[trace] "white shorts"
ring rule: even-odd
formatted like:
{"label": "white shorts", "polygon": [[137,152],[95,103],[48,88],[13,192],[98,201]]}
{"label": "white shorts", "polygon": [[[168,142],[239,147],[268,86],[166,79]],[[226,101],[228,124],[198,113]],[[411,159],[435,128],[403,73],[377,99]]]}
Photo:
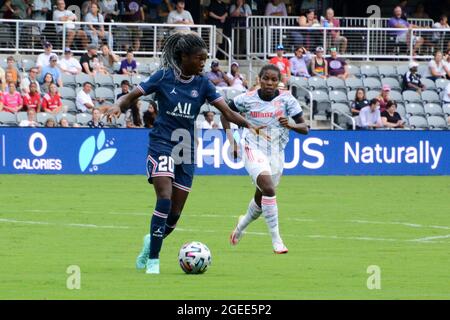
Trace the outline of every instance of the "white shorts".
{"label": "white shorts", "polygon": [[244,164],[247,171],[252,179],[254,184],[259,188],[257,184],[257,179],[260,174],[267,171],[272,178],[272,181],[275,187],[278,185],[283,171],[284,163],[284,152],[277,153],[276,155],[268,156],[257,148],[251,148],[247,145],[243,145],[243,154]]}

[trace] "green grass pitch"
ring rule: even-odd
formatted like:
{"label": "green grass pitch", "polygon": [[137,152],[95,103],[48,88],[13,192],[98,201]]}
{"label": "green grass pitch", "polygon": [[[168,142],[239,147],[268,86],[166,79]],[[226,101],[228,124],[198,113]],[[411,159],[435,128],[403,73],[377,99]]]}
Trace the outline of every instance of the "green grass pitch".
{"label": "green grass pitch", "polygon": [[[141,247],[143,235],[148,232],[149,219],[155,202],[153,190],[147,183],[144,176],[19,176],[1,175],[0,183],[0,299],[450,299],[450,177],[283,177],[278,192],[281,232],[290,251],[287,255],[272,254],[270,238],[263,218],[254,223],[237,247],[230,247],[228,237],[239,215],[244,213],[253,190],[249,177],[197,176],[178,228],[164,243],[161,258],[161,274],[156,276],[137,271],[134,267],[135,258]],[[204,275],[185,275],[177,263],[178,251],[182,244],[194,240],[206,243],[212,251],[212,266]],[[67,267],[75,264],[81,269],[81,289],[67,290]],[[381,289],[369,290],[367,286],[367,268],[372,265],[379,266],[381,273]]]}

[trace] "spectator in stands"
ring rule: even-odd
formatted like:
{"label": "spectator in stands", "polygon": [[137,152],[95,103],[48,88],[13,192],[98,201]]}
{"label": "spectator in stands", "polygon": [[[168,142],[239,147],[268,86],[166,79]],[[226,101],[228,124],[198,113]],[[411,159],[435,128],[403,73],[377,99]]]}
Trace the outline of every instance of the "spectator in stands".
{"label": "spectator in stands", "polygon": [[7,66],[5,70],[5,74],[6,73],[10,72],[12,76],[12,81],[16,83],[16,84],[20,83],[21,80],[19,72],[16,67],[16,62],[13,56],[8,56],[7,59]]}
{"label": "spectator in stands", "polygon": [[222,35],[224,31],[225,22],[228,16],[227,5],[221,0],[211,0],[208,10],[209,14],[208,23],[216,26],[216,44],[221,45],[223,41]]}
{"label": "spectator in stands", "polygon": [[316,13],[315,9],[310,9],[306,10],[306,12],[298,18],[297,22],[300,27],[308,27],[308,29],[304,31],[294,32],[293,37],[296,44],[301,44],[307,48],[311,49],[315,47],[322,38],[322,31],[315,31],[314,28],[320,26],[320,24],[316,17]]}
{"label": "spectator in stands", "polygon": [[382,89],[379,96],[376,98],[379,102],[380,106],[380,112],[383,112],[385,109],[388,102],[389,101],[391,100],[390,95],[391,87],[388,85],[386,84],[382,86]]}
{"label": "spectator in stands", "polygon": [[41,73],[42,69],[44,66],[48,66],[50,64],[50,60],[49,59],[51,55],[55,55],[52,51],[53,48],[51,43],[47,41],[47,42],[44,43],[44,53],[39,54],[38,59],[37,57],[36,65],[39,69],[39,73]]}
{"label": "spectator in stands", "polygon": [[143,121],[140,112],[140,105],[138,100],[137,103],[132,104],[130,108],[126,111],[125,118],[126,127],[129,128],[142,128],[143,126]]}
{"label": "spectator in stands", "polygon": [[358,116],[362,108],[363,108],[369,105],[369,102],[366,97],[366,93],[364,88],[358,88],[356,91],[354,100],[351,104],[351,111],[353,116]]}
{"label": "spectator in stands", "polygon": [[3,95],[3,104],[1,111],[16,113],[22,109],[23,105],[23,100],[20,94],[16,89],[16,85],[14,82],[10,82],[9,84],[8,82],[8,91],[4,92]]}
{"label": "spectator in stands", "polygon": [[231,81],[231,88],[234,89],[244,92],[245,90],[246,92],[248,88],[248,84],[246,78],[245,80],[245,75],[241,74],[239,70],[239,66],[238,62],[232,62],[230,71],[227,75]]}
{"label": "spectator in stands", "polygon": [[[48,16],[52,10],[52,5],[50,0],[34,0],[33,2],[33,6],[32,19],[35,20],[46,21]],[[39,27],[42,32],[45,28],[45,23],[40,23]]]}
{"label": "spectator in stands", "polygon": [[[331,36],[330,42],[331,46],[334,46],[338,48],[341,53],[345,53],[347,48],[347,38],[343,36],[341,36],[339,31],[337,30],[331,30],[329,33]],[[335,28],[339,28],[340,24],[339,20],[335,18],[334,14],[334,10],[332,8],[328,8],[326,11],[325,17],[322,22],[323,27]]]}
{"label": "spectator in stands", "polygon": [[330,57],[325,60],[327,60],[328,70],[328,75],[331,76],[335,76],[344,80],[348,78],[349,76],[348,65],[344,59],[337,56],[337,52],[336,48],[330,48]]}
{"label": "spectator in stands", "polygon": [[382,112],[381,115],[382,122],[384,127],[389,128],[404,128],[404,122],[398,112],[396,112],[397,108],[396,102],[392,101],[388,101],[385,111]]}
{"label": "spectator in stands", "polygon": [[429,64],[428,62],[428,67],[427,78],[432,80],[434,81],[438,79],[445,78],[446,78],[447,73],[444,67],[443,59],[443,55],[441,51],[436,51],[434,55],[434,59],[430,60]]}
{"label": "spectator in stands", "polygon": [[223,71],[220,70],[219,61],[215,60],[211,62],[211,71],[207,73],[207,76],[210,81],[217,87],[226,87],[231,86],[232,82]]}
{"label": "spectator in stands", "polygon": [[[405,29],[400,31],[400,30],[396,32],[396,43],[404,43],[409,45],[412,32],[411,28],[412,29],[417,28],[415,25],[408,23],[408,21],[402,17],[402,9],[399,5],[394,8],[394,15],[388,22],[388,28],[394,28]],[[418,36],[412,35],[412,39],[414,47],[412,54],[415,55],[416,53],[424,43],[424,39]]]}
{"label": "spectator in stands", "polygon": [[412,9],[409,5],[408,7],[408,0],[401,0],[400,2],[399,0],[398,6],[401,8],[402,12],[401,18],[405,20],[406,20],[410,17]]}
{"label": "spectator in stands", "polygon": [[95,72],[94,68],[95,64],[95,60],[93,60],[97,58],[97,46],[96,46],[92,44],[88,46],[88,49],[86,53],[81,57],[80,62],[80,63],[82,67],[82,71],[87,74],[93,76],[95,76]]}
{"label": "spectator in stands", "polygon": [[6,82],[5,71],[1,66],[0,69],[0,91],[4,91],[6,87]]}
{"label": "spectator in stands", "polygon": [[[432,38],[435,45],[435,47],[439,47],[443,41],[444,46],[446,41],[447,43],[447,49],[450,49],[450,30],[446,30],[446,32],[439,31],[433,32],[433,36]],[[448,23],[448,18],[445,14],[440,16],[439,21],[433,24],[433,28],[440,29],[450,29],[450,27]]]}
{"label": "spectator in stands", "polygon": [[94,24],[88,24],[84,25],[85,31],[91,40],[91,44],[94,44],[97,48],[101,42],[105,41],[108,43],[112,43],[112,36],[109,32],[105,30],[104,26],[96,24],[95,23],[104,23],[104,19],[102,14],[100,14],[99,9],[99,5],[95,3],[92,3],[90,9],[89,13],[85,16],[84,21],[88,23],[92,23]]}
{"label": "spectator in stands", "polygon": [[430,19],[429,15],[425,12],[425,7],[423,3],[418,3],[416,7],[416,9],[414,13],[412,14],[412,18],[421,19]]}
{"label": "spectator in stands", "polygon": [[25,120],[20,121],[19,126],[22,127],[38,127],[39,125],[36,118],[36,110],[32,108],[29,108],[27,111],[27,119]]}
{"label": "spectator in stands", "polygon": [[82,3],[81,11],[82,17],[85,17],[89,12],[92,4],[96,4],[99,8],[99,12],[102,13],[100,5],[98,0],[87,0]]}
{"label": "spectator in stands", "polygon": [[83,85],[82,90],[80,90],[76,96],[76,107],[79,112],[92,112],[95,106],[94,102],[91,97],[90,94],[92,90],[93,86],[93,84],[89,82],[84,82]]}
{"label": "spectator in stands", "polygon": [[60,59],[58,64],[60,69],[64,74],[71,75],[76,75],[81,73],[82,69],[81,65],[78,60],[74,58],[70,48],[66,47],[64,51],[64,56]]}
{"label": "spectator in stands", "polygon": [[311,72],[312,76],[317,76],[322,78],[325,79],[328,77],[328,64],[327,60],[323,57],[324,51],[325,50],[321,47],[317,47],[315,51],[315,56],[311,61]]}
{"label": "spectator in stands", "polygon": [[42,100],[42,107],[43,111],[48,113],[55,114],[59,113],[61,111],[62,107],[62,103],[61,98],[58,92],[58,88],[55,83],[51,83],[49,93],[45,94]]}
{"label": "spectator in stands", "polygon": [[137,74],[137,63],[134,57],[133,51],[130,48],[127,52],[126,57],[121,63],[120,68],[120,73],[126,75],[133,76],[131,75]]}
{"label": "spectator in stands", "polygon": [[60,119],[59,123],[59,127],[67,128],[70,127],[69,123],[67,119],[68,118],[64,118],[64,117]]}
{"label": "spectator in stands", "polygon": [[156,23],[166,23],[167,21],[168,16],[173,9],[174,11],[174,8],[173,3],[169,0],[163,0],[159,6],[158,11],[158,17]]}
{"label": "spectator in stands", "polygon": [[205,120],[201,123],[200,128],[203,129],[218,129],[221,127],[215,122],[214,121],[215,113],[212,111],[208,111],[203,113]]}
{"label": "spectator in stands", "polygon": [[11,71],[7,71],[5,72],[6,86],[11,82],[16,84],[16,87],[20,87],[20,81],[15,82],[13,77],[13,73]]}
{"label": "spectator in stands", "polygon": [[101,65],[101,70],[103,74],[113,74],[114,72],[114,63],[119,62],[120,60],[119,56],[118,56],[112,52],[112,51],[106,43],[103,43],[101,47],[101,52],[98,56],[100,67]]}
{"label": "spectator in stands", "polygon": [[[176,3],[176,9],[170,12],[167,21],[167,23],[172,24],[191,25],[195,24],[194,23],[192,16],[190,12],[184,9],[185,7],[185,1],[183,0],[177,0]],[[191,29],[188,27],[177,27],[176,26],[175,31],[188,31]]]}
{"label": "spectator in stands", "polygon": [[[121,14],[122,22],[131,23],[139,23],[145,21],[145,15],[141,0],[124,0],[124,10]],[[130,30],[132,43],[133,43],[132,48],[135,51],[139,51],[140,45],[140,40],[143,36],[143,31],[137,26],[129,26],[128,28],[129,32]]]}
{"label": "spectator in stands", "polygon": [[53,128],[57,126],[57,125],[54,119],[52,118],[48,118],[45,123],[45,127],[48,128]]}
{"label": "spectator in stands", "polygon": [[88,128],[102,128],[104,127],[104,123],[101,120],[101,113],[99,109],[95,108],[94,108],[92,112],[92,120],[91,120],[86,124],[90,127]]}
{"label": "spectator in stands", "polygon": [[30,83],[28,92],[23,94],[23,106],[25,110],[33,109],[37,112],[40,112],[41,108],[41,101],[40,94],[37,90],[37,86],[38,84],[37,82],[34,82]]}
{"label": "spectator in stands", "polygon": [[443,58],[444,70],[446,71],[447,75],[447,79],[449,79],[450,81],[450,49],[447,49],[447,51]]}
{"label": "spectator in stands", "polygon": [[286,87],[290,78],[291,74],[290,68],[290,64],[288,59],[284,57],[284,46],[281,44],[277,46],[276,56],[270,59],[269,63],[274,65],[278,67],[280,70],[282,78],[282,82],[285,87]]}
{"label": "spectator in stands", "polygon": [[3,19],[25,19],[30,18],[32,12],[32,8],[30,4],[26,1],[20,0],[5,0],[2,7],[0,11],[1,12],[3,13]]}
{"label": "spectator in stands", "polygon": [[[82,48],[85,49],[88,43],[88,40],[86,34],[83,30],[80,29],[72,22],[77,21],[77,16],[71,11],[65,9],[66,5],[64,0],[56,0],[56,9],[53,13],[53,21],[64,22],[65,29],[66,35],[66,39],[65,46],[71,47],[74,40],[76,38],[80,39]],[[63,29],[63,24],[56,24],[55,26],[57,34],[61,36]]]}
{"label": "spectator in stands", "polygon": [[42,69],[40,81],[41,84],[45,83],[44,82],[44,76],[48,73],[52,74],[53,80],[59,87],[63,86],[60,69],[57,67],[58,59],[56,55],[51,55],[49,61],[50,59],[50,65],[46,66],[45,65]]}
{"label": "spectator in stands", "polygon": [[44,75],[44,81],[42,85],[41,86],[41,96],[45,95],[45,94],[49,93],[50,89],[50,85],[54,83],[55,83],[53,77],[51,73],[48,73]]}
{"label": "spectator in stands", "polygon": [[281,0],[272,0],[266,5],[265,12],[265,16],[288,16],[288,15],[285,3]]}
{"label": "spectator in stands", "polygon": [[121,93],[117,94],[116,100],[117,100],[124,95],[128,94],[130,91],[130,84],[128,80],[122,80],[121,83]]}
{"label": "spectator in stands", "polygon": [[104,19],[105,22],[117,21],[120,12],[118,7],[118,3],[117,0],[102,0],[100,3],[100,12],[102,12]]}
{"label": "spectator in stands", "polygon": [[236,35],[238,38],[238,42],[236,43],[239,54],[245,54],[246,50],[246,17],[252,15],[252,11],[251,7],[247,4],[245,0],[236,0],[230,7],[229,14],[230,12],[230,19],[231,27],[235,29]]}
{"label": "spectator in stands", "polygon": [[155,102],[153,101],[149,101],[149,105],[147,110],[143,113],[143,117],[144,127],[147,128],[152,128],[157,115],[157,106]]}
{"label": "spectator in stands", "polygon": [[358,129],[363,130],[378,128],[380,128],[383,126],[381,118],[379,101],[376,99],[372,99],[369,106],[363,107],[360,111],[359,115],[356,118],[356,124]]}
{"label": "spectator in stands", "polygon": [[425,86],[421,81],[421,76],[418,72],[418,63],[414,61],[413,61],[409,63],[409,71],[404,74],[403,77],[403,89],[406,90],[411,90],[415,91],[419,93],[424,90],[425,90]]}
{"label": "spectator in stands", "polygon": [[31,84],[35,84],[37,89],[37,93],[40,94],[41,92],[39,83],[37,78],[38,70],[40,70],[36,67],[32,67],[29,72],[27,77],[24,77],[21,82],[20,87],[22,94],[25,94],[30,92],[30,86]]}
{"label": "spectator in stands", "polygon": [[296,47],[294,52],[295,56],[290,59],[290,69],[291,75],[299,77],[301,77],[308,78],[312,76],[309,74],[308,67],[311,61],[312,56],[311,55],[304,47],[300,46]]}

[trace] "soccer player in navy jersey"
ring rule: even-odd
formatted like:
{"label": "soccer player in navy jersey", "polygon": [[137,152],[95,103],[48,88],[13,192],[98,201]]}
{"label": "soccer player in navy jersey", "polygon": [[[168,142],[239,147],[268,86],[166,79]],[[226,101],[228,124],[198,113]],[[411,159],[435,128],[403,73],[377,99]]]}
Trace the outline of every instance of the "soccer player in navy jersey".
{"label": "soccer player in navy jersey", "polygon": [[228,121],[249,129],[254,134],[259,134],[259,127],[254,127],[236,112],[232,111],[207,77],[201,74],[207,58],[207,47],[204,41],[195,33],[174,33],[165,42],[161,60],[161,69],[157,71],[128,94],[120,98],[113,109],[107,113],[116,112],[120,109],[123,113],[135,101],[143,95],[155,93],[155,100],[158,104],[158,115],[155,121],[154,126],[149,135],[150,139],[147,161],[147,171],[148,181],[153,184],[157,199],[151,220],[150,233],[144,237],[144,245],[136,261],[136,268],[141,269],[146,268],[146,274],[159,274],[160,268],[159,255],[163,241],[175,228],[191,188],[194,172],[194,122],[205,100],[216,107]]}

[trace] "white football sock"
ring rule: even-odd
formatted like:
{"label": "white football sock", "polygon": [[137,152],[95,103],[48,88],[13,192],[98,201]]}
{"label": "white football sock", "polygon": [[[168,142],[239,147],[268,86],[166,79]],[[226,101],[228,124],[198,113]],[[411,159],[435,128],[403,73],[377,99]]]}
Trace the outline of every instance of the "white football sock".
{"label": "white football sock", "polygon": [[277,242],[282,242],[279,232],[278,219],[278,209],[277,205],[276,196],[271,197],[263,196],[261,202],[262,206],[262,213],[268,226],[272,239],[272,243]]}
{"label": "white football sock", "polygon": [[252,221],[258,219],[262,212],[262,209],[258,206],[254,200],[254,197],[250,202],[248,207],[247,212],[243,218],[239,221],[238,225],[238,229],[241,233]]}

